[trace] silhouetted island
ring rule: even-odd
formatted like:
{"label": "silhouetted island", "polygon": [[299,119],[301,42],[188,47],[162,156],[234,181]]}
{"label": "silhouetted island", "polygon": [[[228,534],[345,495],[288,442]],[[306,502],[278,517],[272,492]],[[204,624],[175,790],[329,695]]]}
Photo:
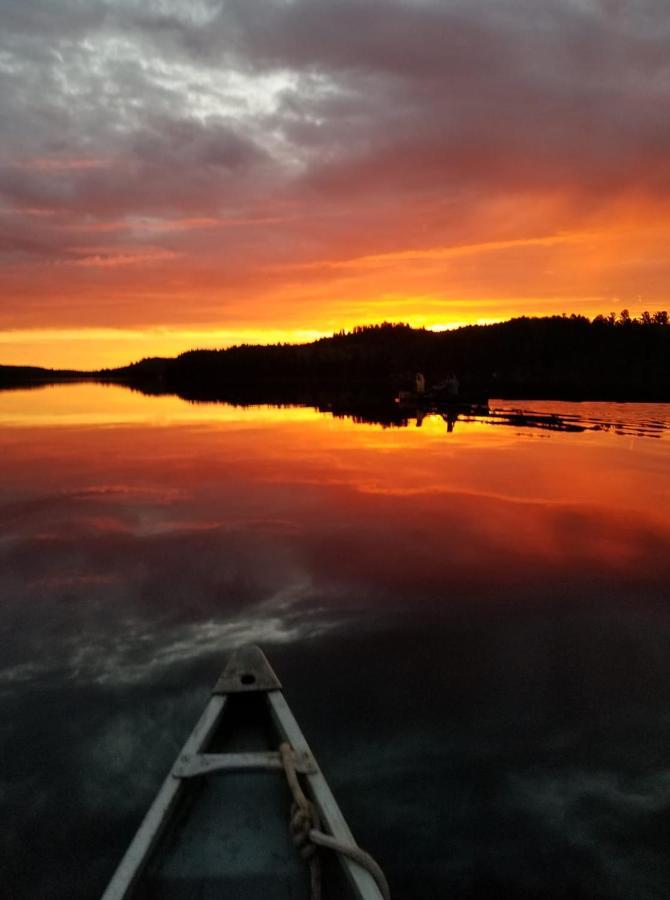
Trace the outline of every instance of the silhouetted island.
{"label": "silhouetted island", "polygon": [[468,326],[440,333],[391,323],[360,327],[306,344],[244,345],[218,350],[192,350],[170,359],[150,358],[122,368],[83,372],[0,366],[0,386],[5,388],[77,380],[122,383],[146,393],[173,393],[192,400],[222,400],[239,403],[301,403],[337,409],[391,402],[398,392],[413,384],[415,373],[423,372],[427,385],[436,384],[451,373],[457,373],[462,396],[537,399],[640,401],[670,401],[670,328],[668,312],[644,313],[637,319],[624,312],[590,319],[575,314],[537,318],[521,317],[497,324]]}

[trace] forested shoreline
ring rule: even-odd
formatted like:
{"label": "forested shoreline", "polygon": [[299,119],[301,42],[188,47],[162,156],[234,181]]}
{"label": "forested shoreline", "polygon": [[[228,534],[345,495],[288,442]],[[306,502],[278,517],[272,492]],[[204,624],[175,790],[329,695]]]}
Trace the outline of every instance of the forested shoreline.
{"label": "forested shoreline", "polygon": [[240,402],[306,402],[328,394],[384,400],[410,385],[416,372],[422,372],[431,386],[453,371],[468,394],[515,398],[670,401],[670,325],[665,311],[633,317],[625,310],[618,315],[599,316],[592,320],[582,316],[520,317],[502,323],[470,326],[439,332],[391,323],[360,327],[306,344],[242,345],[219,350],[190,350],[173,359],[149,358],[125,367],[84,372],[0,366],[0,387],[13,387],[83,379],[123,383],[149,393],[175,393],[191,399],[227,399]]}

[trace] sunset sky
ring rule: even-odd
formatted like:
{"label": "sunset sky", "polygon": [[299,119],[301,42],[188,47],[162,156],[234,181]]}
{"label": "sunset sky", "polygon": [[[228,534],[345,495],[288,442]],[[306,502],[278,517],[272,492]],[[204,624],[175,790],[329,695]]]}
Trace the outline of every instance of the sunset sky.
{"label": "sunset sky", "polygon": [[390,320],[434,327],[507,318],[513,315],[667,308],[670,270],[670,16],[666,0],[110,0],[0,0],[0,363],[89,366],[122,364],[144,356],[245,341],[303,340],[358,324]]}

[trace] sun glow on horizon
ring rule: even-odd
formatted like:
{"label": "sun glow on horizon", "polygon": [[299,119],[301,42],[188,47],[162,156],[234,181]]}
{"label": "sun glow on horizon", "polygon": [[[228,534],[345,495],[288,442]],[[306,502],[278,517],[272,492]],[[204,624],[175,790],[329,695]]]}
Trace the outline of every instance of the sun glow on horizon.
{"label": "sun glow on horizon", "polygon": [[196,329],[192,328],[174,329],[157,327],[145,329],[100,328],[15,330],[0,332],[0,364],[38,366],[53,368],[97,369],[124,366],[148,357],[171,357],[192,349],[217,349],[243,344],[301,343],[313,341],[330,333],[309,329]]}
{"label": "sun glow on horizon", "polygon": [[497,313],[495,301],[470,301],[472,316],[462,315],[468,304],[462,301],[450,301],[455,310],[454,319],[447,320],[434,314],[446,303],[430,297],[398,298],[353,305],[359,313],[338,319],[327,315],[321,327],[282,326],[247,323],[225,327],[216,324],[178,327],[153,326],[133,328],[101,327],[28,328],[0,330],[0,365],[38,366],[46,368],[91,370],[120,367],[151,357],[173,357],[192,349],[221,349],[242,344],[263,345],[308,343],[359,327],[380,325],[387,322],[440,332],[476,325],[491,325],[520,316],[541,316],[577,313],[590,317],[616,311],[626,305],[634,316],[644,308],[641,297],[636,304],[625,304],[617,297],[605,303],[598,297],[583,305],[552,302],[542,297],[525,304],[523,309],[510,307],[507,314]]}

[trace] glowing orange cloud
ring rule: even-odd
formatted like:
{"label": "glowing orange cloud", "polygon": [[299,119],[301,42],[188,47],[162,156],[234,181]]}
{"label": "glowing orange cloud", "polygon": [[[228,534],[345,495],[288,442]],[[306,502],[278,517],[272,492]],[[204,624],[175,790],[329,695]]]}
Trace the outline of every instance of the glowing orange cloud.
{"label": "glowing orange cloud", "polygon": [[[69,10],[90,66],[73,61],[64,17],[37,16],[19,27],[10,19],[0,41],[8,81],[0,106],[9,123],[0,163],[0,361],[80,366],[121,364],[142,356],[187,349],[194,332],[203,346],[221,341],[291,339],[389,319],[432,327],[563,312],[593,315],[627,307],[633,312],[668,307],[670,210],[668,87],[662,71],[666,50],[659,12],[614,13],[610,4],[590,4],[588,16],[575,5],[542,2],[543,29],[530,31],[524,4],[513,4],[500,16],[485,4],[424,4],[398,0],[385,14],[383,28],[370,0],[360,0],[337,12],[326,2],[269,3],[263,17],[249,14],[250,4],[225,4],[207,29],[177,0],[170,13],[156,8],[149,21],[119,15],[113,39],[103,21]],[[43,47],[48,39],[57,63],[38,52],[18,54],[17,46]],[[91,102],[95,96],[125,98],[124,102]],[[37,85],[54,85],[43,97]]]}
{"label": "glowing orange cloud", "polygon": [[[581,231],[438,246],[412,246],[370,254],[363,235],[360,255],[350,255],[354,247],[347,246],[330,257],[276,261],[272,259],[225,259],[219,264],[211,248],[201,255],[188,243],[193,235],[221,231],[214,222],[181,220],[155,228],[153,233],[180,234],[179,242],[103,245],[91,242],[69,246],[67,257],[54,262],[8,266],[0,274],[2,293],[14,301],[0,311],[0,362],[85,366],[122,364],[142,356],[176,352],[197,346],[244,341],[296,340],[367,322],[399,320],[430,327],[507,318],[514,315],[578,311],[590,315],[628,306],[634,312],[665,305],[662,256],[667,228],[657,209],[655,219],[645,215],[645,227],[636,227],[629,211]],[[255,225],[255,240],[271,233],[275,225]],[[58,334],[72,328],[82,329],[80,342]],[[31,346],[30,331],[51,332],[52,348],[37,333]]]}

